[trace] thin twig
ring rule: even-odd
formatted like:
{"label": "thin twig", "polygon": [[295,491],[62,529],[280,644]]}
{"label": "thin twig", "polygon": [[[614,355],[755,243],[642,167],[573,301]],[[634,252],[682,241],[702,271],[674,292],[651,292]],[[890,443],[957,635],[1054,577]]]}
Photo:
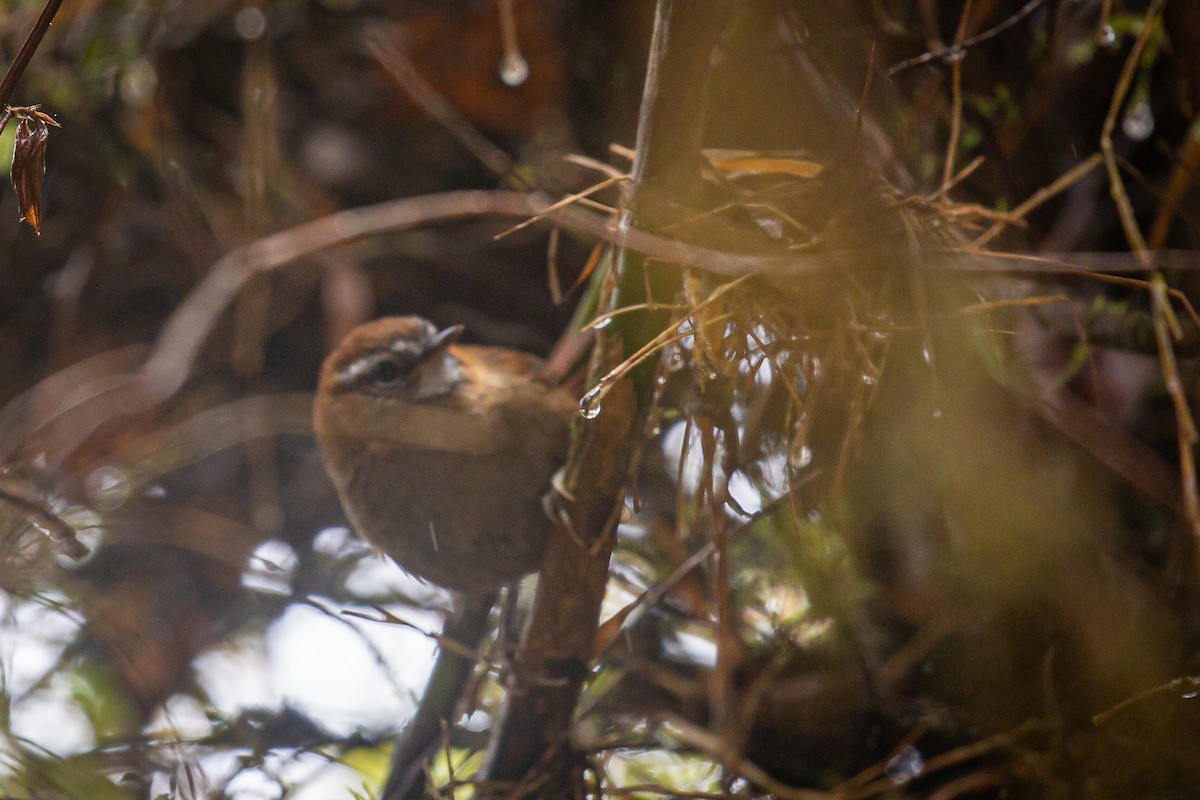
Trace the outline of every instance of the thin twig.
{"label": "thin twig", "polygon": [[[585,401],[597,405],[612,387],[632,369],[666,345],[699,334],[698,327],[694,321],[690,329],[682,333],[677,333],[678,327],[687,321],[694,320],[695,314],[704,308],[711,305],[726,293],[744,283],[745,278],[722,284],[703,301],[692,308],[687,313],[668,325],[656,336],[603,376],[585,396]],[[723,314],[705,323],[710,324],[728,319],[730,315]]]}
{"label": "thin twig", "polygon": [[[530,216],[542,211],[551,201],[541,194],[493,190],[464,190],[408,198],[337,212],[267,236],[231,251],[215,262],[204,279],[178,307],[162,330],[153,351],[139,372],[114,375],[76,385],[59,406],[28,424],[19,419],[21,411],[10,405],[0,414],[0,419],[19,424],[23,436],[0,440],[0,459],[8,459],[26,437],[69,414],[80,421],[55,444],[68,453],[99,425],[116,415],[138,413],[174,395],[189,377],[196,358],[214,325],[247,280],[256,274],[271,271],[331,248],[431,223],[487,216]],[[609,220],[574,207],[562,209],[555,222],[567,228],[669,263],[687,264],[726,278],[760,275],[786,279],[849,268],[861,262],[864,251],[852,250],[772,256],[732,253],[701,247],[633,228],[614,230]],[[1121,253],[1080,253],[1064,254],[986,253],[966,248],[923,249],[921,268],[993,274],[1071,274],[1092,276],[1146,273],[1151,268]],[[1199,259],[1194,251],[1160,251],[1154,255],[1158,267],[1196,271]],[[6,423],[0,430],[14,430]],[[63,393],[46,392],[51,398]]]}
{"label": "thin twig", "polygon": [[[1000,733],[929,758],[924,763],[922,775],[928,775],[979,757],[990,752],[1010,747],[1017,741],[1032,734],[1048,730],[1053,726],[1043,721],[1032,721],[1021,725],[1011,731]],[[886,794],[895,791],[896,785],[890,778],[884,778],[843,794],[833,795],[839,800],[859,800],[878,794]]]}
{"label": "thin twig", "polygon": [[[944,181],[942,185],[934,194],[930,195],[925,198],[926,202],[932,202],[943,197],[952,189],[963,181],[977,170],[986,160],[986,156],[980,155],[974,159],[948,181]],[[957,205],[951,207],[947,210],[952,211]],[[961,102],[960,104],[960,116],[961,114]]]}
{"label": "thin twig", "polygon": [[[1048,185],[1038,190],[1009,213],[1010,218],[1022,219],[1030,212],[1045,202],[1066,190],[1103,161],[1104,156],[1100,153],[1094,153]],[[982,247],[1001,233],[1006,224],[1002,221],[995,224],[973,242],[973,246]]]}
{"label": "thin twig", "polygon": [[48,0],[0,83],[0,108],[7,106],[15,88],[49,28],[63,0]]}
{"label": "thin twig", "polygon": [[1160,248],[1165,244],[1173,222],[1180,212],[1190,194],[1191,189],[1200,171],[1200,113],[1194,117],[1188,133],[1180,147],[1163,198],[1158,207],[1148,239],[1149,246],[1153,249]]}
{"label": "thin twig", "polygon": [[1118,166],[1112,136],[1116,127],[1117,119],[1141,60],[1142,54],[1153,30],[1157,27],[1165,0],[1154,0],[1144,16],[1143,23],[1124,65],[1111,99],[1109,108],[1102,127],[1100,144],[1110,181],[1110,192],[1116,205],[1123,229],[1130,246],[1137,257],[1145,263],[1150,264],[1150,251],[1138,225],[1132,204],[1125,190]]}
{"label": "thin twig", "polygon": [[377,26],[369,29],[365,35],[366,45],[379,64],[385,69],[401,89],[431,117],[437,121],[477,159],[492,172],[501,177],[509,175],[512,167],[512,160],[508,154],[494,144],[477,129],[422,76],[408,57],[396,47],[383,28]]}
{"label": "thin twig", "polygon": [[1178,695],[1193,698],[1196,692],[1200,692],[1200,676],[1184,676],[1139,693],[1123,700],[1106,710],[1093,716],[1092,721],[1093,725],[1097,727],[1108,723],[1112,718],[1125,709],[1142,702],[1154,696],[1165,693],[1174,693]]}
{"label": "thin twig", "polygon": [[1103,44],[1109,44],[1110,42],[1106,41],[1105,32],[1112,29],[1111,21],[1113,0],[1102,0],[1101,12],[1099,16],[1099,24],[1096,33],[1097,40]]}
{"label": "thin twig", "polygon": [[962,91],[962,64],[966,57],[962,47],[973,6],[973,0],[966,0],[961,11],[954,48],[956,54],[951,66],[951,86],[952,96],[950,128],[943,170],[942,188],[940,193],[945,193],[952,181],[962,123],[963,100]]}
{"label": "thin twig", "polygon": [[86,547],[77,539],[75,530],[44,503],[20,491],[10,488],[4,481],[0,486],[0,503],[19,509],[27,515],[27,521],[50,534],[51,538],[57,540],[71,557],[78,558],[86,554]]}
{"label": "thin twig", "polygon": [[703,728],[673,714],[664,714],[661,719],[670,726],[670,732],[684,744],[724,764],[733,774],[742,776],[758,786],[783,800],[831,800],[831,795],[820,791],[790,786],[776,779],[759,766],[743,756],[732,755],[724,752],[722,739]]}
{"label": "thin twig", "polygon": [[572,153],[563,156],[564,161],[578,167],[602,174],[609,178],[621,180],[629,179],[629,172],[621,170],[606,163],[584,155]]}
{"label": "thin twig", "polygon": [[1044,0],[1030,0],[1020,10],[999,24],[971,38],[954,45],[935,51],[927,52],[921,55],[898,63],[889,68],[888,75],[892,76],[905,69],[925,63],[935,59],[942,59],[953,56],[998,35],[1019,22],[1035,10]]}
{"label": "thin twig", "polygon": [[[1164,384],[1173,402],[1176,418],[1181,487],[1184,503],[1184,515],[1196,540],[1192,545],[1194,558],[1200,558],[1200,491],[1198,491],[1194,449],[1199,438],[1174,352],[1173,340],[1180,337],[1178,322],[1171,307],[1165,281],[1157,272],[1152,279],[1153,318],[1155,335]],[[1200,576],[1200,561],[1194,566]]]}
{"label": "thin twig", "polygon": [[565,207],[616,184],[628,179],[628,175],[615,178],[609,178],[579,192],[567,196],[553,203],[540,212],[493,236],[493,240],[499,240],[523,229]]}

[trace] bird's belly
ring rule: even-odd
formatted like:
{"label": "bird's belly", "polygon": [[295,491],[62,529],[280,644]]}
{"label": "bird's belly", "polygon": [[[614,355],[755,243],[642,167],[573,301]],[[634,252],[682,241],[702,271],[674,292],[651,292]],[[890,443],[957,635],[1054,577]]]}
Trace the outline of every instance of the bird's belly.
{"label": "bird's belly", "polygon": [[516,458],[507,453],[467,458],[442,452],[413,450],[367,456],[344,489],[354,496],[374,498],[369,516],[362,516],[362,503],[343,503],[351,511],[351,521],[363,537],[386,552],[412,574],[448,588],[466,591],[490,590],[514,580],[538,568],[550,524],[541,507],[541,497],[549,489],[551,465],[531,465],[526,458]]}

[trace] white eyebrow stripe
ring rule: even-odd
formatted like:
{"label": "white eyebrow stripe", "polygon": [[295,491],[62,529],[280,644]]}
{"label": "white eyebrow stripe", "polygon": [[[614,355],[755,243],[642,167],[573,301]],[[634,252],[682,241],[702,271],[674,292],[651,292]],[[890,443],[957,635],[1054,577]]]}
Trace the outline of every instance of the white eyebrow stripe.
{"label": "white eyebrow stripe", "polygon": [[335,378],[338,385],[346,386],[353,383],[381,363],[389,360],[395,355],[405,355],[420,356],[422,349],[420,344],[411,340],[401,339],[392,342],[386,350],[369,353],[358,358],[337,373]]}
{"label": "white eyebrow stripe", "polygon": [[418,356],[423,352],[423,345],[410,339],[396,339],[389,346],[389,352],[400,354],[405,353],[411,353]]}
{"label": "white eyebrow stripe", "polygon": [[379,364],[390,359],[392,355],[391,351],[371,353],[357,359],[336,374],[336,380],[339,385],[348,385],[355,382]]}

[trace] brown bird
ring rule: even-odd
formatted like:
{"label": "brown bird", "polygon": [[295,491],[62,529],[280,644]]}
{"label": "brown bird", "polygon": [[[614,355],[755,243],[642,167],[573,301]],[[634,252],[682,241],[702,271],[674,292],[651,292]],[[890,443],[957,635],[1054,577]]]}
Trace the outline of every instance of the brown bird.
{"label": "brown bird", "polygon": [[441,330],[419,317],[397,317],[370,322],[352,331],[324,363],[315,404],[314,425],[325,464],[350,521],[360,535],[385,552],[409,572],[443,587],[469,593],[492,592],[538,568],[550,524],[541,504],[554,474],[565,460],[569,422],[579,405],[569,393],[539,381],[541,361],[530,354],[502,348],[455,344],[463,329],[461,325]]}
{"label": "brown bird", "polygon": [[[578,401],[568,392],[541,381],[542,361],[531,355],[509,349],[456,344],[463,327],[440,329],[420,317],[385,318],[354,329],[324,363],[314,406],[314,427],[324,462],[349,520],[358,533],[414,575],[460,593],[460,604],[442,634],[473,649],[482,640],[497,590],[538,569],[551,523],[542,506],[553,476],[566,458],[569,422],[578,411]],[[424,796],[425,761],[439,740],[474,664],[450,647],[442,649],[420,706],[393,754],[392,771],[380,798],[390,800]]]}

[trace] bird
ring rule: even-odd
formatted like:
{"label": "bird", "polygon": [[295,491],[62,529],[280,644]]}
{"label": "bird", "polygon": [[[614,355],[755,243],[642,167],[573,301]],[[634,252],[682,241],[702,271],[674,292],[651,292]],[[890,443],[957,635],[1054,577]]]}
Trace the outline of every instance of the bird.
{"label": "bird", "polygon": [[457,344],[464,328],[457,325],[440,330],[423,317],[403,316],[371,321],[351,331],[323,364],[314,406],[314,427],[323,460],[349,521],[357,533],[415,576],[456,592],[487,593],[508,585],[538,568],[551,523],[542,506],[554,476],[566,458],[570,420],[578,413],[578,402],[568,390],[545,383],[539,357],[509,348]]}
{"label": "bird", "polygon": [[[571,420],[579,414],[579,402],[569,390],[546,379],[543,361],[528,353],[506,348],[460,344],[461,324],[442,329],[415,315],[375,319],[352,330],[323,363],[313,408],[313,425],[323,462],[349,521],[358,534],[414,576],[457,593],[458,605],[443,627],[442,636],[472,650],[483,640],[497,592],[539,568],[552,523],[543,501],[552,497],[553,476],[566,459]],[[426,763],[436,749],[475,663],[459,648],[442,647],[419,707],[393,752],[391,769],[380,800],[411,800],[425,795]]]}

